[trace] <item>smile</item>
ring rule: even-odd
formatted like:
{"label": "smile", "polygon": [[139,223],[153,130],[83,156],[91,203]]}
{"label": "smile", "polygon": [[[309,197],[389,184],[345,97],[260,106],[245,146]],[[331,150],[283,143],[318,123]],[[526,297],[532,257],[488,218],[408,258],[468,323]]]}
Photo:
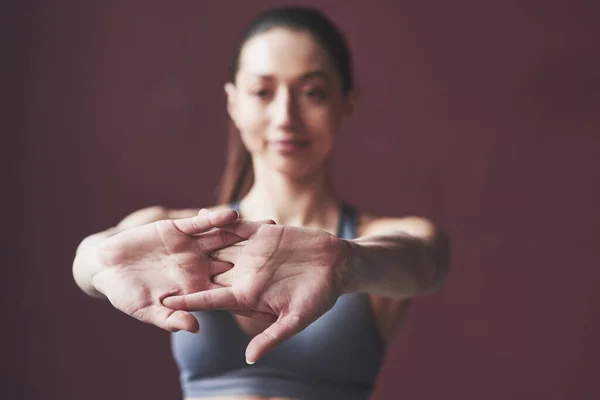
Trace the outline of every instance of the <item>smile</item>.
{"label": "smile", "polygon": [[283,154],[290,154],[298,152],[304,150],[310,146],[310,142],[307,140],[290,139],[292,140],[268,140],[268,146],[273,149]]}

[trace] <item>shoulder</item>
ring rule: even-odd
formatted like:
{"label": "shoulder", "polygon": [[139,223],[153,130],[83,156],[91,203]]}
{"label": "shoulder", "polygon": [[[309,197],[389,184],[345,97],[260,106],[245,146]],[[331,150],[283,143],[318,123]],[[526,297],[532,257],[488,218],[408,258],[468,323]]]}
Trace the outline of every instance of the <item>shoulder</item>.
{"label": "shoulder", "polygon": [[429,238],[435,236],[437,229],[435,224],[430,220],[422,216],[410,215],[400,217],[378,216],[366,213],[359,213],[358,235],[361,236],[398,232],[402,232],[414,237]]}
{"label": "shoulder", "polygon": [[[178,219],[192,217],[198,214],[201,208],[193,208],[173,209],[156,205],[154,206],[144,207],[129,214],[121,220],[117,226],[120,229],[126,229],[150,223],[161,220],[170,219]],[[229,204],[222,204],[204,208],[211,210],[213,210],[229,208]]]}

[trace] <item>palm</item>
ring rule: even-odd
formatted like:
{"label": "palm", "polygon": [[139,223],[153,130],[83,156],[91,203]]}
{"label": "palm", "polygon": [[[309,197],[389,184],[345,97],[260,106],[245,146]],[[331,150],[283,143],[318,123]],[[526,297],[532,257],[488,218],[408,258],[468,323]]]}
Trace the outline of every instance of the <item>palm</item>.
{"label": "palm", "polygon": [[264,332],[253,339],[247,350],[248,359],[256,360],[279,343],[302,330],[332,307],[343,290],[344,280],[339,267],[344,265],[347,247],[342,240],[323,231],[273,225],[261,227],[244,245],[230,246],[214,253],[213,257],[219,260],[234,263],[234,268],[213,278],[214,282],[225,287],[218,289],[177,297],[168,297],[164,302],[174,308],[188,310],[228,309],[232,310],[245,309],[276,315],[279,319]]}
{"label": "palm", "polygon": [[[332,307],[336,299],[336,280],[331,267],[335,264],[337,255],[325,251],[330,241],[337,240],[326,232],[281,226],[272,226],[267,229],[262,230],[242,248],[237,259],[228,261],[235,263],[235,267],[228,273],[215,277],[215,281],[225,286],[231,285],[239,304],[252,309],[277,315],[305,313],[309,310],[313,313],[322,313]],[[226,249],[221,254],[227,254]]]}
{"label": "palm", "polygon": [[[217,225],[231,223],[236,217],[235,212],[217,214],[217,219],[211,222],[207,215],[172,221],[161,221],[124,231],[109,238],[98,248],[98,257],[104,268],[94,279],[97,287],[111,302],[118,309],[133,317],[169,330],[183,329],[193,331],[198,329],[197,322],[191,314],[184,312],[177,312],[162,305],[162,299],[172,294],[184,294],[206,290],[218,286],[211,282],[211,276],[224,272],[232,266],[228,263],[215,260],[208,256],[211,251],[239,242],[245,239],[232,233],[213,228]],[[238,221],[233,224],[241,225],[249,232],[253,232],[259,224],[243,221]]]}

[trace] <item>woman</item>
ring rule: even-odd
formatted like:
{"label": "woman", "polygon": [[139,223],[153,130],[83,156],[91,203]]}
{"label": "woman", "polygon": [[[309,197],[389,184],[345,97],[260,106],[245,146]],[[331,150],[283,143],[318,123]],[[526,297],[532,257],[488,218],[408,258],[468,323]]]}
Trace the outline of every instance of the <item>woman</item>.
{"label": "woman", "polygon": [[230,153],[222,187],[223,204],[208,210],[167,210],[157,206],[132,213],[116,227],[83,239],[73,266],[76,283],[89,295],[107,298],[117,308],[138,319],[173,332],[172,343],[186,399],[364,399],[369,396],[384,354],[386,342],[391,338],[410,298],[435,290],[447,273],[447,243],[429,220],[417,217],[385,218],[360,213],[334,195],[328,177],[328,163],[337,132],[352,110],[354,98],[351,57],[344,38],[326,17],[310,8],[288,7],[267,11],[256,18],[243,37],[231,70],[231,81],[225,85],[228,112],[235,128],[230,140]]}

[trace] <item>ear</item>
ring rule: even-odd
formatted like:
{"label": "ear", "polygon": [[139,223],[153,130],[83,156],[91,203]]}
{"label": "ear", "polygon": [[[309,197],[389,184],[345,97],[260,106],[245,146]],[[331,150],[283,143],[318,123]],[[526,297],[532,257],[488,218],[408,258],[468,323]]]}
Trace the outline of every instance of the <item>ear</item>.
{"label": "ear", "polygon": [[236,121],[236,112],[237,108],[236,99],[236,89],[235,85],[231,82],[227,82],[224,86],[224,90],[226,95],[227,101],[227,110],[230,117],[235,124]]}

